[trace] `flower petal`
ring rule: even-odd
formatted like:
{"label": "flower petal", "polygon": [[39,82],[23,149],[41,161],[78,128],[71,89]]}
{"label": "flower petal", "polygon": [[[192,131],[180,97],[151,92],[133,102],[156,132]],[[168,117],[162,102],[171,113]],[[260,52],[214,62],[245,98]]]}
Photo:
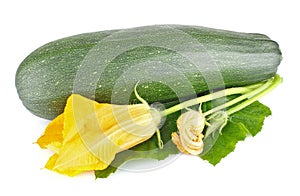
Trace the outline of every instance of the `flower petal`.
{"label": "flower petal", "polygon": [[92,170],[98,170],[105,169],[108,165],[103,163],[88,150],[81,138],[81,136],[78,131],[83,129],[83,122],[87,121],[90,129],[92,125],[93,126],[98,124],[95,113],[95,110],[100,108],[107,104],[95,104],[95,102],[77,95],[73,95],[68,98],[64,113],[64,121],[62,134],[63,136],[63,141],[62,146],[59,152],[51,157],[45,167],[48,169],[56,171],[60,173],[65,174],[72,176],[83,171]]}
{"label": "flower petal", "polygon": [[160,116],[158,112],[152,110],[149,106],[144,104],[129,105],[115,105],[99,103],[75,94],[68,98],[63,117],[64,122],[62,131],[63,139],[62,145],[59,151],[49,159],[46,168],[65,174],[72,176],[84,171],[91,170],[103,170],[112,162],[118,152],[128,149],[150,138],[155,132],[160,121]]}
{"label": "flower petal", "polygon": [[63,120],[64,122],[63,114],[62,114],[58,116],[53,120],[53,121],[49,123],[45,130],[43,135],[37,140],[37,144],[42,148],[47,148],[52,150],[56,152],[58,152],[60,147],[61,147],[63,140],[62,129],[63,131]]}
{"label": "flower petal", "polygon": [[178,118],[177,123],[177,127],[179,132],[179,136],[176,132],[172,133],[172,140],[173,142],[181,152],[183,152],[187,154],[198,155],[203,151],[204,144],[202,139],[204,137],[202,133],[203,130],[205,125],[205,119],[201,111],[202,110],[198,111],[189,110],[189,111],[184,113]]}

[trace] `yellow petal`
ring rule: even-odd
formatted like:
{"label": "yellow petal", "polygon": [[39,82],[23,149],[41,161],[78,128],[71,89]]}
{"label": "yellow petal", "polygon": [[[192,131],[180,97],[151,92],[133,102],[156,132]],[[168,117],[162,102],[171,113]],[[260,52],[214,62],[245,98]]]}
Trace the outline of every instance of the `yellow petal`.
{"label": "yellow petal", "polygon": [[46,168],[68,175],[74,175],[83,171],[94,170],[101,170],[106,168],[113,160],[118,152],[125,150],[150,138],[155,132],[160,121],[160,116],[158,112],[149,108],[149,106],[144,104],[130,105],[120,105],[102,104],[85,98],[79,95],[73,95],[69,97],[64,113],[63,138],[62,146],[57,154],[53,155],[46,164]]}
{"label": "yellow petal", "polygon": [[58,116],[53,120],[53,121],[49,123],[44,132],[44,136],[43,134],[37,141],[37,145],[38,143],[41,148],[47,148],[55,151],[56,152],[58,151],[62,144],[63,140],[62,129],[63,131],[63,120],[64,122],[63,114],[62,114]]}
{"label": "yellow petal", "polygon": [[[81,134],[85,134],[83,133],[79,134],[79,130],[81,130],[87,125],[82,125],[84,124],[91,125],[88,127],[94,126],[94,128],[97,128],[97,120],[95,123],[96,118],[95,111],[107,104],[96,104],[92,101],[84,98],[78,95],[71,95],[67,101],[64,113],[64,121],[62,134],[64,139],[63,140],[62,146],[59,152],[51,157],[45,167],[48,169],[56,171],[60,173],[65,174],[72,176],[83,171],[92,170],[105,169],[108,165],[103,163],[88,150],[81,138]],[[84,130],[89,131],[87,126]]]}
{"label": "yellow petal", "polygon": [[171,134],[172,138],[172,142],[177,146],[178,150],[179,150],[184,153],[187,154],[189,154],[183,147],[181,143],[181,142],[180,138],[176,132],[174,132]]}

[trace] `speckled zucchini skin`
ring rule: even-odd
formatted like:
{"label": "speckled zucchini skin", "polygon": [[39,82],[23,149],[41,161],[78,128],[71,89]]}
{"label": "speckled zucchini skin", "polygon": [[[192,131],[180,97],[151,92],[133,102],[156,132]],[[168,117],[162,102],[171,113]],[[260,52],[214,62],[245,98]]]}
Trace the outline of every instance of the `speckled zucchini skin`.
{"label": "speckled zucchini skin", "polygon": [[165,103],[178,100],[183,100],[214,89],[220,88],[246,85],[265,80],[275,75],[281,60],[281,54],[278,44],[264,35],[256,34],[240,33],[194,26],[172,25],[156,25],[122,30],[104,31],[77,35],[51,42],[39,48],[30,54],[20,65],[16,74],[16,87],[20,98],[27,109],[37,116],[48,119],[52,119],[63,112],[67,97],[72,93],[77,93],[100,102],[119,104],[138,103],[132,92],[135,84],[139,81],[138,91],[140,95],[150,103],[157,102]]}

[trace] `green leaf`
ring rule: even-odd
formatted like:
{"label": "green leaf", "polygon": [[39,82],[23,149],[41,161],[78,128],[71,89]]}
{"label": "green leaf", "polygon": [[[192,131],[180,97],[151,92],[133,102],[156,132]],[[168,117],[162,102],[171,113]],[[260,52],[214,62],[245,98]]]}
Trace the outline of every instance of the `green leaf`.
{"label": "green leaf", "polygon": [[238,111],[233,116],[232,114],[229,120],[232,122],[238,123],[242,123],[251,135],[254,136],[262,129],[263,124],[265,117],[271,115],[271,110],[266,106],[257,101],[242,110]]}
{"label": "green leaf", "polygon": [[223,129],[217,140],[214,145],[205,155],[201,156],[201,158],[208,161],[212,164],[215,165],[220,162],[220,160],[226,156],[233,151],[234,151],[236,144],[240,141],[244,140],[248,134],[255,135],[261,130],[265,117],[269,116],[271,113],[270,109],[266,106],[257,101],[242,110],[231,115],[228,120],[227,125]]}
{"label": "green leaf", "polygon": [[234,151],[236,143],[245,139],[247,135],[247,131],[243,125],[242,123],[233,123],[230,121],[228,121],[227,125],[223,128],[222,133],[212,148],[205,155],[201,156],[202,159],[207,160],[212,164],[215,165],[220,162],[220,160],[230,153],[230,152]]}

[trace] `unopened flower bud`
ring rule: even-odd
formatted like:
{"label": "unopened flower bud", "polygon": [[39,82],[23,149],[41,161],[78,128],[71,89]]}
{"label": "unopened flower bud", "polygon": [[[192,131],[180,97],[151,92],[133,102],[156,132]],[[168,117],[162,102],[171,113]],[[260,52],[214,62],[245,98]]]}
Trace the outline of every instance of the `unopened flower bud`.
{"label": "unopened flower bud", "polygon": [[177,121],[177,126],[179,133],[179,135],[175,132],[172,133],[172,140],[174,144],[176,144],[177,148],[182,152],[187,154],[198,155],[203,151],[204,144],[202,140],[204,136],[203,136],[202,132],[205,126],[205,118],[201,111],[197,111],[191,110],[187,112],[186,112],[179,117]]}

